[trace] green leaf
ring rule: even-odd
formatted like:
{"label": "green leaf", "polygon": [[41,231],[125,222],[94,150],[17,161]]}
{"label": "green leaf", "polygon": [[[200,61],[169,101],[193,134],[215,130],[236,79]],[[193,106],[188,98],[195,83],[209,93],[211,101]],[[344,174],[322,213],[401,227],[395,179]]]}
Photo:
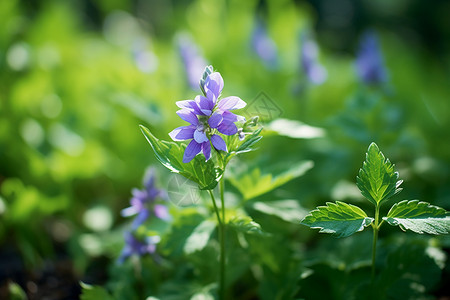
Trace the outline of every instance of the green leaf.
{"label": "green leaf", "polygon": [[27,298],[27,296],[25,292],[17,283],[9,281],[11,282],[8,283],[9,297],[8,299],[13,300],[26,300]]}
{"label": "green leaf", "polygon": [[81,300],[96,300],[100,299],[107,300],[112,300],[114,299],[103,287],[99,286],[94,286],[86,284],[82,282],[80,282],[80,284],[82,288],[82,293],[80,297]]}
{"label": "green leaf", "polygon": [[320,206],[316,209],[310,212],[301,222],[301,224],[314,228],[320,229],[320,232],[333,234],[337,237],[346,237],[362,230],[373,222],[373,218],[368,217],[364,211],[358,207],[353,205],[338,201],[335,203],[326,203],[327,206]]}
{"label": "green leaf", "polygon": [[278,201],[262,202],[256,202],[252,205],[254,209],[267,215],[272,215],[280,218],[285,221],[289,222],[296,223],[308,213],[304,208],[302,208],[297,200],[276,200]]}
{"label": "green leaf", "polygon": [[228,147],[229,151],[225,158],[225,162],[227,163],[236,155],[252,151],[255,149],[251,148],[263,137],[260,134],[263,128],[259,128],[250,134],[246,136],[244,140],[241,142],[237,135],[231,136],[225,136],[226,143]]}
{"label": "green leaf", "polygon": [[184,246],[184,251],[186,254],[190,254],[194,252],[202,250],[207,244],[212,233],[216,227],[216,223],[210,220],[205,220],[196,227],[189,237],[188,237]]}
{"label": "green leaf", "polygon": [[450,213],[439,207],[431,205],[426,202],[420,202],[417,200],[407,201],[407,199],[393,205],[387,216],[382,218],[392,226],[400,226],[401,229],[405,231],[408,229],[419,234],[425,233],[438,235],[439,234],[448,234],[450,230]]}
{"label": "green leaf", "polygon": [[201,190],[209,190],[214,189],[223,174],[223,170],[215,167],[214,162],[211,160],[205,162],[204,156],[198,155],[189,163],[183,163],[182,160],[186,146],[185,144],[164,141],[158,139],[144,126],[140,125],[141,130],[153,149],[157,159],[167,168],[173,172],[182,175],[198,184]]}
{"label": "green leaf", "polygon": [[241,232],[247,234],[255,235],[259,235],[263,236],[267,234],[262,231],[262,230],[260,225],[254,221],[253,220],[253,219],[247,216],[237,216],[230,220],[228,224],[229,224],[231,228],[235,229],[236,231]]}
{"label": "green leaf", "polygon": [[366,159],[363,164],[363,167],[361,168],[357,177],[357,185],[364,197],[365,197],[376,206],[378,206],[382,202],[395,195],[402,190],[399,186],[401,185],[402,181],[398,180],[399,176],[398,172],[394,172],[394,166],[383,154],[375,143],[371,143],[366,154]]}
{"label": "green leaf", "polygon": [[270,172],[265,173],[258,167],[254,167],[253,169],[239,168],[231,169],[227,178],[231,184],[233,184],[240,192],[243,196],[245,200],[251,199],[271,191],[293,179],[301,176],[314,166],[313,161],[301,161],[289,165],[289,168],[281,170],[274,170],[275,175]]}

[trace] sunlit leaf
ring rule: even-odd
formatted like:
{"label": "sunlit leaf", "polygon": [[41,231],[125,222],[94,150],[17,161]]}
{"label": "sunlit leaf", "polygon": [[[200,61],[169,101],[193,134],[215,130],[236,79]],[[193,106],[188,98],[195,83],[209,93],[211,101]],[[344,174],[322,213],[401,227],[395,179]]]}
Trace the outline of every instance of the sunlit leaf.
{"label": "sunlit leaf", "polygon": [[206,162],[204,157],[201,155],[197,155],[193,160],[188,163],[183,163],[182,160],[186,146],[185,144],[179,143],[169,142],[157,139],[147,128],[141,125],[140,127],[142,132],[153,149],[157,159],[167,168],[173,172],[180,174],[197,183],[202,190],[210,190],[215,187],[223,174],[223,170],[216,168],[212,159]]}
{"label": "sunlit leaf", "polygon": [[366,159],[363,164],[363,167],[361,168],[357,177],[357,185],[364,197],[377,206],[380,202],[384,201],[393,196],[401,191],[400,185],[403,181],[399,180],[399,173],[394,171],[394,166],[383,154],[375,143],[371,143],[366,154]]}
{"label": "sunlit leaf", "polygon": [[440,234],[448,234],[450,230],[450,214],[442,208],[431,205],[426,202],[420,202],[417,200],[407,201],[409,200],[404,200],[395,204],[394,204],[388,213],[383,219],[393,226],[399,226],[403,231],[410,230],[417,233]]}
{"label": "sunlit leaf", "polygon": [[228,225],[232,228],[239,232],[246,233],[244,234],[261,235],[265,235],[265,233],[261,230],[261,226],[250,218],[251,217],[245,216],[238,216],[240,217],[235,217],[229,221]]}
{"label": "sunlit leaf", "polygon": [[212,233],[216,227],[216,223],[210,220],[206,220],[197,226],[187,239],[184,248],[184,252],[187,254],[202,250],[207,244]]}
{"label": "sunlit leaf", "polygon": [[257,202],[253,203],[252,208],[267,215],[270,215],[278,217],[285,221],[290,222],[296,223],[305,216],[308,212],[303,208],[302,208],[297,200],[277,200],[279,201],[261,202]]}
{"label": "sunlit leaf", "polygon": [[231,176],[226,178],[241,192],[245,200],[251,199],[271,191],[284,184],[306,173],[314,165],[312,161],[301,161],[299,162],[293,163],[287,168],[281,171],[277,170],[272,173],[269,172],[265,173],[258,167],[251,169],[242,168],[238,170],[231,170]]}
{"label": "sunlit leaf", "polygon": [[365,212],[358,207],[353,205],[338,201],[335,203],[328,202],[326,206],[320,206],[316,209],[310,212],[301,222],[301,224],[314,228],[320,229],[320,232],[333,234],[337,237],[346,237],[362,230],[373,222],[373,218],[368,217]]}
{"label": "sunlit leaf", "polygon": [[321,128],[311,126],[296,120],[280,119],[282,118],[271,121],[264,129],[268,131],[268,133],[272,132],[276,134],[292,138],[299,139],[306,139],[317,138],[325,136],[325,130]]}

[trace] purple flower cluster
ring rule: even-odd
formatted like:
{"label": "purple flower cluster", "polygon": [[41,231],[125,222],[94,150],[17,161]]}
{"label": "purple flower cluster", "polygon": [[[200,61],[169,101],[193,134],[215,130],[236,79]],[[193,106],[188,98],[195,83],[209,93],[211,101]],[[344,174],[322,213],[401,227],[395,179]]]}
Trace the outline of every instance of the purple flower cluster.
{"label": "purple flower cluster", "polygon": [[219,100],[224,84],[222,77],[219,72],[212,72],[212,67],[208,67],[205,71],[208,75],[202,79],[200,85],[204,94],[196,96],[194,100],[189,100],[179,101],[175,104],[181,109],[176,114],[191,125],[175,128],[169,135],[175,141],[180,141],[192,139],[185,151],[183,159],[183,163],[188,163],[198,154],[202,151],[207,161],[211,158],[211,144],[215,149],[227,152],[227,147],[225,141],[218,133],[225,135],[233,135],[238,132],[238,128],[234,123],[238,121],[243,121],[246,119],[233,113],[230,111],[246,107],[246,103],[238,97],[232,96]]}
{"label": "purple flower cluster", "polygon": [[170,217],[167,206],[163,204],[163,201],[167,200],[167,195],[165,191],[155,187],[155,171],[151,168],[146,173],[144,180],[144,189],[141,190],[137,189],[132,189],[132,197],[130,201],[131,206],[126,208],[121,211],[121,215],[125,217],[136,215],[136,216],[131,225],[131,231],[127,231],[125,234],[125,246],[119,258],[119,262],[123,262],[128,257],[134,254],[141,256],[148,253],[154,253],[156,247],[156,243],[159,242],[159,236],[147,237],[144,242],[139,240],[134,236],[133,232],[151,216],[164,220],[170,220]]}
{"label": "purple flower cluster", "polygon": [[385,82],[387,79],[387,73],[384,64],[377,37],[374,32],[370,31],[363,35],[360,43],[360,47],[358,53],[356,61],[356,69],[358,77],[366,84],[377,84]]}
{"label": "purple flower cluster", "polygon": [[302,67],[308,79],[311,83],[319,85],[323,83],[327,78],[327,70],[319,63],[318,58],[318,46],[314,41],[303,36],[301,39],[302,40],[301,53],[301,59]]}

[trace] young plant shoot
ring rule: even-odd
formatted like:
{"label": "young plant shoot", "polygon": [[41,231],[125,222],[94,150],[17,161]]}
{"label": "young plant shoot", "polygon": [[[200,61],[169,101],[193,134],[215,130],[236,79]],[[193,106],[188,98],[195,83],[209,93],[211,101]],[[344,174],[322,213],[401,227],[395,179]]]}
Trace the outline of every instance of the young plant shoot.
{"label": "young plant shoot", "polygon": [[380,217],[380,208],[382,204],[402,190],[400,186],[402,182],[399,178],[399,174],[394,169],[394,165],[385,157],[376,144],[372,143],[369,147],[362,167],[357,177],[357,185],[363,196],[374,205],[374,216],[370,217],[360,207],[342,202],[328,203],[324,206],[320,206],[313,210],[300,223],[313,228],[321,229],[319,232],[330,233],[337,237],[346,237],[363,230],[369,225],[373,228],[372,261],[372,281],[375,276],[375,269],[376,247],[380,227],[385,222],[393,226],[399,226],[403,231],[410,230],[417,233],[440,234],[448,234],[450,229],[450,214],[442,208],[416,200],[403,200],[393,205],[386,216]]}

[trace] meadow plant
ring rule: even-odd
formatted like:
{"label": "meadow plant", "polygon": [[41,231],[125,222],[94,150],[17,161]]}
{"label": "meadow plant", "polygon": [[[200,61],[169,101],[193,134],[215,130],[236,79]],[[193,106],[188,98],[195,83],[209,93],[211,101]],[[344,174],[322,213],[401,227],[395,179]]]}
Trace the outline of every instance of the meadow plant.
{"label": "meadow plant", "polygon": [[[173,172],[182,175],[198,184],[198,189],[208,191],[216,215],[219,232],[220,253],[219,282],[219,298],[224,299],[226,294],[225,287],[226,270],[225,231],[227,220],[225,213],[224,184],[224,173],[228,164],[233,157],[239,154],[251,151],[254,144],[261,139],[260,133],[263,128],[258,128],[256,116],[248,120],[241,116],[235,114],[230,111],[244,108],[246,104],[243,100],[235,96],[220,98],[225,83],[220,73],[214,71],[212,66],[207,66],[200,80],[200,88],[203,95],[196,96],[194,100],[179,101],[175,103],[180,109],[177,113],[179,117],[191,125],[178,127],[168,134],[175,141],[181,141],[190,140],[189,144],[169,142],[157,139],[147,128],[141,126],[142,131],[153,149],[158,160],[166,167]],[[212,190],[219,184],[220,207]]]}
{"label": "meadow plant", "polygon": [[379,230],[384,223],[394,226],[398,226],[404,231],[409,230],[421,234],[426,233],[436,235],[450,233],[450,213],[442,208],[417,200],[403,200],[394,204],[390,209],[386,216],[380,216],[380,206],[401,191],[402,180],[399,180],[399,173],[394,170],[394,165],[383,154],[375,143],[371,143],[366,154],[366,158],[355,182],[362,194],[374,207],[374,213],[373,217],[368,216],[364,210],[354,205],[339,201],[332,203],[328,202],[325,206],[320,206],[313,210],[300,223],[319,230],[324,233],[330,233],[337,237],[347,237],[357,232],[362,231],[370,225],[373,230],[372,257],[372,282],[375,277],[375,264],[378,235]]}

